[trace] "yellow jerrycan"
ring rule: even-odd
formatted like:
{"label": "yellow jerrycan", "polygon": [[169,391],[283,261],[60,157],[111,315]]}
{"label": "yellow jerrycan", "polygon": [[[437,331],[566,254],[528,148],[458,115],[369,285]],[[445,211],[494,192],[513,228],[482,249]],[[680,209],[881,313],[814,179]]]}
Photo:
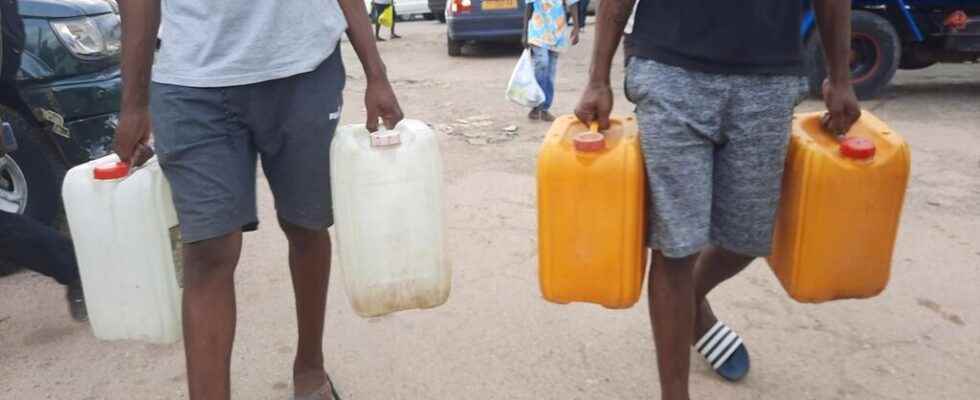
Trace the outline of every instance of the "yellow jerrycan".
{"label": "yellow jerrycan", "polygon": [[646,268],[646,254],[644,234],[645,220],[645,172],[635,117],[612,118],[608,131],[599,134],[596,124],[590,129],[572,116],[563,116],[555,121],[545,138],[539,154],[538,170],[539,274],[541,292],[546,300],[557,303],[588,302],[614,309],[629,308],[639,299]]}
{"label": "yellow jerrycan", "polygon": [[822,127],[821,113],[800,114],[794,117],[780,204],[775,229],[773,253],[767,261],[790,296],[799,302],[814,303],[840,299],[865,298],[875,296],[885,289],[890,275],[891,261],[910,169],[910,150],[905,141],[869,112],[865,111],[845,138],[837,138]]}

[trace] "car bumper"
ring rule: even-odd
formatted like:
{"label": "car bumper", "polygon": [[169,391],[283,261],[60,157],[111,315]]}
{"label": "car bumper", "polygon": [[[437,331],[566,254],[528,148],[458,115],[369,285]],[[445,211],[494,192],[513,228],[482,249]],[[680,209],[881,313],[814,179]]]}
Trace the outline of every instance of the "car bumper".
{"label": "car bumper", "polygon": [[520,15],[509,15],[493,16],[481,15],[479,16],[450,16],[447,20],[449,37],[454,40],[463,41],[513,41],[518,42],[522,39],[523,25]]}

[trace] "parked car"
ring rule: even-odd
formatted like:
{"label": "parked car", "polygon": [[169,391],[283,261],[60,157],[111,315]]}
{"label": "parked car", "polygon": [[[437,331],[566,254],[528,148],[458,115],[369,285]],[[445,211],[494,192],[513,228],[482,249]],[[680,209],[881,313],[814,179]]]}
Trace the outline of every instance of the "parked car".
{"label": "parked car", "polygon": [[[898,69],[922,69],[937,63],[980,63],[980,0],[852,0],[852,37],[851,74],[856,93],[862,99],[874,97],[890,82]],[[806,45],[807,72],[811,93],[819,97],[822,82],[826,76],[819,35],[815,33],[815,19],[808,0],[803,0],[806,7],[801,33]]]}
{"label": "parked car", "polygon": [[[429,7],[429,0],[394,0],[395,11],[399,20],[407,20],[417,16],[421,16],[426,19],[431,19],[435,18]],[[372,9],[372,0],[364,0],[368,11],[370,13]]]}
{"label": "parked car", "polygon": [[448,4],[447,0],[427,0],[430,12],[438,21],[442,23],[446,23],[446,13]]}
{"label": "parked car", "polygon": [[525,0],[449,0],[445,13],[447,20],[447,47],[449,56],[462,56],[462,47],[468,42],[508,42],[519,43],[522,37]]}
{"label": "parked car", "polygon": [[9,124],[18,149],[0,156],[0,210],[27,215],[47,224],[54,224],[62,213],[60,187],[66,169],[106,154],[110,151],[119,108],[121,82],[119,66],[120,58],[120,20],[115,0],[2,0],[4,60],[0,83],[0,120]]}

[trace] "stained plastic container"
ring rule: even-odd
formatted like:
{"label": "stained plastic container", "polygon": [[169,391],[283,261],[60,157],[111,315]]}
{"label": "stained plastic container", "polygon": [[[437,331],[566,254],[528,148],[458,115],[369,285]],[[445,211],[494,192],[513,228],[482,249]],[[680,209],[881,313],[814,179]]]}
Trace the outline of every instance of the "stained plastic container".
{"label": "stained plastic container", "polygon": [[572,116],[563,116],[555,121],[545,138],[539,154],[538,167],[539,276],[543,298],[554,303],[587,302],[614,309],[629,308],[639,299],[646,268],[646,250],[644,237],[645,215],[645,172],[635,117],[613,118],[609,130],[600,134],[595,127],[591,130]]}
{"label": "stained plastic container", "polygon": [[160,343],[175,343],[181,336],[181,313],[182,277],[178,224],[169,186],[155,158],[150,159],[144,166],[131,170],[113,154],[78,166],[68,171],[63,184],[63,196],[66,214],[77,257],[91,327],[96,337],[105,340],[129,339]]}
{"label": "stained plastic container", "polygon": [[403,120],[394,130],[369,133],[363,125],[345,126],[338,129],[331,148],[331,166],[333,201],[338,254],[351,304],[357,314],[364,317],[374,317],[402,310],[436,307],[448,299],[451,283],[451,270],[445,247],[444,201],[441,158],[436,137],[431,128],[421,121]]}
{"label": "stained plastic container", "polygon": [[903,201],[910,172],[910,150],[905,141],[869,112],[865,112],[842,141],[823,129],[820,121],[821,113],[802,114],[794,118],[781,199],[775,230],[773,253],[768,261],[789,296],[799,301],[811,303],[831,300],[872,297],[883,291],[887,285]]}

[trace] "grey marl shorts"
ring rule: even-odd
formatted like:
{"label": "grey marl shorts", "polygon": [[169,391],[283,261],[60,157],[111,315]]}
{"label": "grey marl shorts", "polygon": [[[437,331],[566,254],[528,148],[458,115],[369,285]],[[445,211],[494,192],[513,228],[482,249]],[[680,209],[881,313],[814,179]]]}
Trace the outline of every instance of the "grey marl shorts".
{"label": "grey marl shorts", "polygon": [[324,230],[333,224],[330,181],[329,152],[334,132],[338,124],[346,76],[339,46],[331,56],[313,71],[281,79],[234,87],[200,88],[152,83],[150,103],[156,151],[163,171],[171,186],[183,241],[189,243],[214,238],[238,231],[254,230],[258,223],[256,201],[256,170],[259,157],[273,194],[279,219],[291,225],[312,230]]}
{"label": "grey marl shorts", "polygon": [[767,256],[771,249],[774,220],[779,198],[793,109],[805,83],[801,77],[781,75],[737,75],[704,73],[662,64],[649,59],[633,58],[626,67],[626,95],[635,103],[651,196],[648,229],[650,246],[667,257],[678,258],[696,254],[710,243],[747,256]]}

